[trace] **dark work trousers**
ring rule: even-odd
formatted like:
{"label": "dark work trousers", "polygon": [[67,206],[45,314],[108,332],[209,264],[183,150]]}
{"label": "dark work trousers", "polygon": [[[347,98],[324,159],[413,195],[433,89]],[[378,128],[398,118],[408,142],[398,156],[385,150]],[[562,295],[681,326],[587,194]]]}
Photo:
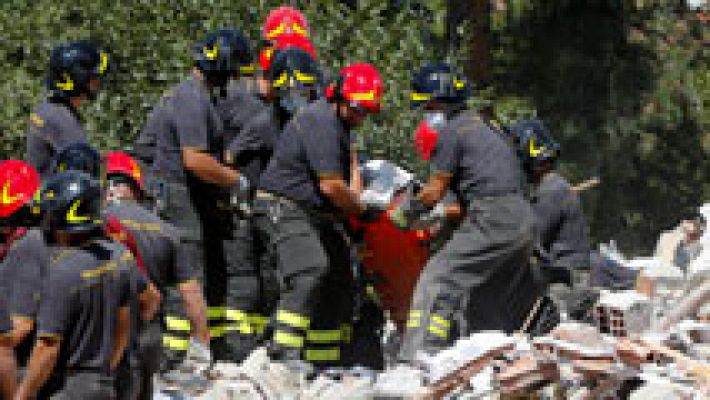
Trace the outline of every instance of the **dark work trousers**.
{"label": "dark work trousers", "polygon": [[224,218],[232,218],[233,222],[231,231],[221,241],[222,245],[221,252],[222,260],[215,260],[215,265],[224,265],[224,272],[216,274],[217,277],[222,276],[221,282],[214,282],[210,287],[210,291],[215,292],[215,288],[219,288],[215,294],[222,295],[221,299],[216,299],[215,303],[224,308],[223,325],[214,331],[222,336],[224,343],[225,355],[223,359],[235,362],[239,362],[246,358],[249,354],[260,342],[265,330],[268,320],[268,314],[264,313],[265,308],[264,303],[263,288],[260,270],[260,257],[255,244],[255,230],[251,219],[241,217],[235,213],[227,213]]}
{"label": "dark work trousers", "polygon": [[353,276],[350,268],[348,247],[344,232],[339,225],[327,216],[316,211],[310,211],[286,199],[256,199],[255,204],[255,221],[260,240],[266,243],[275,256],[276,266],[281,289],[280,296],[271,322],[273,329],[268,351],[273,360],[304,360],[322,366],[340,365],[343,343],[349,340],[350,324],[352,318]]}
{"label": "dark work trousers", "polygon": [[114,382],[112,378],[105,374],[90,372],[80,372],[72,374],[68,374],[65,381],[64,387],[51,397],[52,400],[113,400],[117,398],[114,389]]}
{"label": "dark work trousers", "polygon": [[428,262],[417,284],[400,353],[401,360],[413,360],[419,350],[434,352],[449,346],[459,337],[481,330],[500,330],[512,332],[520,328],[542,290],[533,276],[530,264],[534,239],[532,211],[528,203],[518,194],[475,199],[470,203],[466,215],[449,240]]}
{"label": "dark work trousers", "polygon": [[139,333],[137,342],[138,348],[137,357],[140,380],[138,385],[139,389],[138,399],[143,400],[148,400],[153,398],[153,377],[159,371],[160,365],[162,329],[161,323],[157,318],[145,324]]}

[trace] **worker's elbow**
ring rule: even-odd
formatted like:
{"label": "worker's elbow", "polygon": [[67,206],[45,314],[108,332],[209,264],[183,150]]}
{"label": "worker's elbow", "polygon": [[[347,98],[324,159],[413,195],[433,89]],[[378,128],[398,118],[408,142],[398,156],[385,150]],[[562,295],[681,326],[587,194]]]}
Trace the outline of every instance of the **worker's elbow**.
{"label": "worker's elbow", "polygon": [[199,165],[200,161],[200,152],[195,149],[185,148],[182,151],[182,157],[183,163],[186,169],[192,171],[196,169]]}
{"label": "worker's elbow", "polygon": [[346,187],[345,183],[341,178],[337,179],[331,178],[326,179],[321,179],[319,182],[319,189],[323,195],[329,198],[334,198]]}

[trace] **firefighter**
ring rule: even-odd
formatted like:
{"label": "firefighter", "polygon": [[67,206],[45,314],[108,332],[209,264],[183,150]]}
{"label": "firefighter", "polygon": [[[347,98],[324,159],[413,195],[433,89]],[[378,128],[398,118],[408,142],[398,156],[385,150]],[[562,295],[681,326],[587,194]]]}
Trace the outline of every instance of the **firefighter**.
{"label": "firefighter", "polygon": [[417,351],[434,352],[451,345],[456,338],[471,332],[490,329],[511,332],[519,330],[533,307],[539,291],[535,286],[529,267],[534,235],[532,210],[522,194],[519,166],[515,154],[502,136],[486,125],[478,115],[466,108],[466,101],[470,93],[470,84],[447,63],[425,64],[413,77],[411,99],[414,106],[423,108],[424,119],[436,135],[431,151],[431,174],[427,184],[409,201],[403,202],[389,214],[392,222],[405,229],[443,198],[450,187],[464,208],[464,217],[444,246],[428,261],[416,287],[400,354],[402,360],[413,360]]}
{"label": "firefighter", "polygon": [[[209,346],[209,332],[206,319],[206,306],[201,286],[192,265],[177,262],[181,256],[180,234],[177,230],[141,205],[145,192],[145,181],[137,161],[124,152],[116,151],[107,154],[105,158],[107,187],[105,192],[106,210],[106,229],[111,237],[124,243],[134,255],[138,268],[145,273],[164,295],[167,286],[175,283],[182,298],[189,324],[183,324],[171,318],[165,319],[165,324],[175,331],[184,331],[190,338],[169,337],[166,341],[177,341],[193,350],[189,358],[195,363],[203,363],[197,369],[203,370],[208,368],[211,361]],[[139,399],[149,399],[152,395],[152,375],[158,372],[161,355],[161,345],[163,341],[161,321],[157,319],[140,327],[137,348],[135,353],[138,359],[139,385]],[[189,339],[193,342],[191,346],[187,345]]]}
{"label": "firefighter", "polygon": [[[175,87],[164,97],[155,155],[154,168],[157,177],[164,182],[163,215],[171,223],[183,231],[181,247],[184,255],[177,262],[189,264],[185,269],[196,269],[203,278],[211,332],[211,346],[215,357],[221,360],[235,360],[239,351],[238,327],[243,314],[229,304],[239,295],[229,289],[238,278],[225,262],[224,243],[230,243],[233,230],[230,205],[230,193],[236,198],[247,196],[251,184],[244,175],[222,162],[223,147],[223,121],[216,106],[228,83],[238,75],[239,67],[252,61],[240,33],[237,29],[218,29],[195,46],[194,65],[191,76]],[[167,342],[171,360],[178,361],[187,349],[176,342]],[[190,322],[175,315],[168,315],[185,324]]]}
{"label": "firefighter", "polygon": [[[318,88],[321,82],[319,65],[309,53],[295,47],[277,50],[268,75],[269,89],[268,95],[269,103],[265,103],[261,111],[252,117],[244,126],[242,130],[227,147],[230,163],[248,178],[250,182],[258,182],[259,177],[270,159],[275,145],[284,126],[299,109],[317,99]],[[278,290],[271,255],[259,240],[254,240],[255,234],[251,220],[242,214],[236,214],[234,243],[226,250],[239,273],[240,278],[233,290],[238,293],[238,309],[246,313],[248,322],[241,333],[244,345],[241,357],[246,357],[261,340],[265,331],[266,322],[278,297]]]}
{"label": "firefighter", "polygon": [[8,308],[5,300],[6,296],[5,292],[0,295],[0,398],[8,399],[12,399],[15,392],[17,377],[16,364],[11,335],[13,329],[13,325],[9,315]]}
{"label": "firefighter", "polygon": [[[570,183],[555,170],[559,153],[559,144],[554,141],[544,124],[538,120],[525,120],[510,128],[518,144],[518,152],[530,186],[530,201],[536,217],[536,231],[541,248],[540,255],[542,269],[545,273],[545,279],[551,284],[559,283],[571,286],[589,286],[590,252],[588,231],[578,194],[571,189]],[[553,285],[551,289],[553,297],[559,303],[564,301],[563,308],[577,316],[579,310],[573,310],[566,306],[574,304],[574,292]],[[554,303],[547,306],[554,307]]]}
{"label": "firefighter", "polygon": [[84,103],[95,98],[108,68],[108,56],[93,43],[86,41],[74,41],[57,46],[50,55],[47,83],[50,96],[31,112],[27,133],[27,148],[26,158],[44,178],[51,173],[51,161],[60,150],[69,144],[87,141],[86,135],[78,109]]}
{"label": "firefighter", "polygon": [[[349,322],[352,279],[349,261],[349,252],[338,218],[348,214],[361,215],[367,208],[360,201],[358,193],[348,186],[354,172],[350,170],[352,130],[364,122],[369,114],[379,112],[383,86],[379,71],[369,64],[353,64],[341,70],[339,78],[327,91],[327,99],[318,100],[305,107],[287,123],[270,162],[260,178],[254,208],[257,229],[261,240],[269,245],[276,255],[277,266],[281,281],[281,294],[272,323],[274,329],[268,348],[269,358],[278,364],[277,371],[298,360],[335,364],[339,363],[343,332],[341,324]],[[307,341],[324,344],[322,348],[303,350]]]}
{"label": "firefighter", "polygon": [[[15,160],[0,161],[0,185],[2,189],[0,201],[0,233],[2,240],[0,251],[0,286],[4,285],[8,308],[13,327],[9,337],[17,355],[19,366],[25,365],[33,339],[32,334],[36,320],[37,302],[40,294],[42,280],[46,270],[49,258],[45,242],[39,230],[29,228],[38,224],[38,217],[31,204],[32,199],[40,184],[39,175],[27,162]],[[23,268],[16,268],[19,264]]]}
{"label": "firefighter", "polygon": [[43,277],[48,259],[43,239],[37,230],[29,230],[25,227],[35,224],[36,217],[32,212],[31,201],[40,184],[38,173],[26,162],[15,160],[0,161],[0,186],[3,190],[0,194],[0,256],[0,318],[0,398],[12,398],[17,378],[14,365],[20,364],[25,355],[20,352],[30,340],[36,317],[36,300],[39,296]]}
{"label": "firefighter", "polygon": [[129,340],[129,301],[138,300],[141,306],[141,317],[146,321],[151,319],[159,304],[160,298],[158,293],[139,272],[129,251],[119,244],[106,239],[102,234],[100,216],[100,183],[80,171],[67,171],[53,176],[44,184],[40,198],[42,217],[41,226],[50,248],[50,263],[44,280],[37,320],[37,337],[25,376],[17,392],[16,399],[33,399],[47,381],[58,382],[57,387],[45,388],[56,399],[115,399],[112,373],[120,361]]}

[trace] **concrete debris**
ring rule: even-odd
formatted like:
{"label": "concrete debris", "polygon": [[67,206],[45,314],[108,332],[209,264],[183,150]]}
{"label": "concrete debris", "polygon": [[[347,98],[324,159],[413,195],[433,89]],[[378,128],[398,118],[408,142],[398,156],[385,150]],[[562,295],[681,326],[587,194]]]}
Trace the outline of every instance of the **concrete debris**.
{"label": "concrete debris", "polygon": [[[289,364],[270,361],[264,348],[256,349],[242,364],[216,363],[207,373],[196,367],[189,371],[175,371],[156,379],[155,400],[199,399],[204,400],[300,400],[333,399],[363,400],[390,399],[525,399],[533,398],[568,399],[626,398],[646,400],[663,399],[710,399],[710,321],[701,319],[703,305],[708,306],[710,295],[710,236],[707,231],[700,240],[702,249],[690,263],[687,271],[665,262],[659,257],[627,259],[618,250],[614,242],[600,246],[601,254],[625,269],[639,271],[651,284],[644,294],[630,290],[602,291],[592,310],[593,319],[586,323],[566,320],[545,336],[532,338],[495,331],[475,333],[459,340],[452,346],[435,354],[419,353],[413,364],[396,364],[399,332],[390,321],[383,331],[382,339],[389,368],[379,372],[361,368],[316,371],[307,364]],[[413,177],[404,175],[394,167],[386,176],[370,176],[381,181],[380,190],[371,196],[389,199],[394,193],[412,182]],[[710,220],[710,203],[700,209]],[[681,241],[676,239],[668,250],[673,250]],[[376,164],[372,170],[388,170]]]}

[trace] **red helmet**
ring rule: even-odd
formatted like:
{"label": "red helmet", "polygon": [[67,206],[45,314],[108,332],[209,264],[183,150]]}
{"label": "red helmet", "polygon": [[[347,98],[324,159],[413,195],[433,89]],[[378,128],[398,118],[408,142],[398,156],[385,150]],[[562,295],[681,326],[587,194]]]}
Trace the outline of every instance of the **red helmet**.
{"label": "red helmet", "polygon": [[347,101],[352,105],[359,108],[363,108],[372,113],[378,113],[381,108],[381,100],[383,92],[383,83],[379,72],[373,65],[365,63],[352,64],[340,70],[338,81],[327,89],[326,95],[328,99],[335,100],[342,99]]}
{"label": "red helmet", "polygon": [[304,15],[298,10],[289,6],[282,6],[271,11],[266,18],[262,28],[262,38],[266,40],[277,40],[282,34],[296,34],[305,37],[309,37],[309,29],[308,22]]}
{"label": "red helmet", "polygon": [[422,121],[415,130],[415,145],[417,152],[423,160],[429,160],[437,142],[439,133],[428,125],[426,121]]}
{"label": "red helmet", "polygon": [[29,205],[40,186],[40,177],[36,170],[29,164],[23,161],[17,160],[0,161],[0,218],[5,218],[9,217],[25,206]]}
{"label": "red helmet", "polygon": [[271,67],[271,63],[275,51],[293,47],[295,47],[303,50],[317,60],[317,55],[314,46],[308,38],[300,35],[289,33],[291,34],[285,34],[279,37],[272,46],[265,47],[260,53],[259,62],[262,71],[269,71]]}
{"label": "red helmet", "polygon": [[145,191],[145,185],[140,166],[136,160],[126,153],[121,151],[115,151],[107,154],[105,158],[106,166],[106,175],[110,177],[112,175],[121,175],[126,176],[136,183],[140,190]]}

